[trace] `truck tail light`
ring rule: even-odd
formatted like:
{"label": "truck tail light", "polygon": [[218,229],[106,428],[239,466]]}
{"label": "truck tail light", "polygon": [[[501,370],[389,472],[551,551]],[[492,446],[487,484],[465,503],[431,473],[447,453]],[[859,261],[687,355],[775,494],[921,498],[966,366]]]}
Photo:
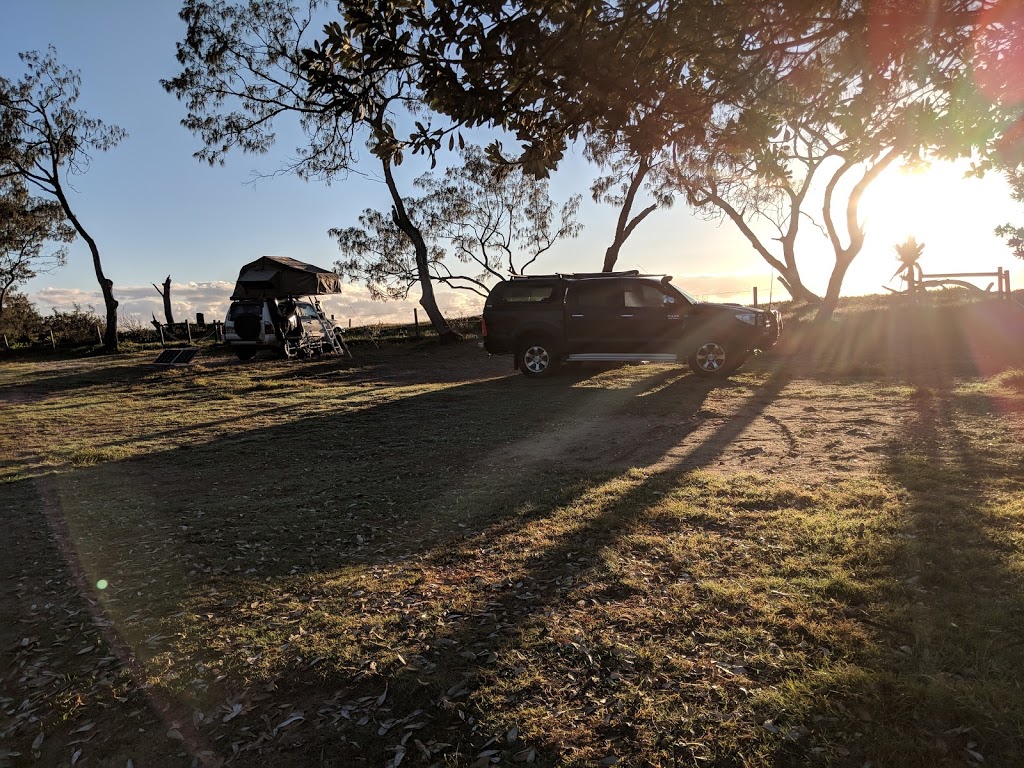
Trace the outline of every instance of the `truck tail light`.
{"label": "truck tail light", "polygon": [[481,316],[481,333],[482,337],[486,337],[487,335],[487,330],[486,321]]}
{"label": "truck tail light", "polygon": [[272,324],[270,323],[264,323],[264,332],[267,334],[273,334],[274,332],[274,328]]}

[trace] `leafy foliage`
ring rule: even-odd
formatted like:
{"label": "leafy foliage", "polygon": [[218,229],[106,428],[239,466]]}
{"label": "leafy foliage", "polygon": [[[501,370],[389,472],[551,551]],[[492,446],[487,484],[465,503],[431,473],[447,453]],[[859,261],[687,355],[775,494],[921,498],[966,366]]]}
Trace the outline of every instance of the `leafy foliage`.
{"label": "leafy foliage", "polygon": [[103,326],[103,320],[96,313],[92,305],[84,309],[75,302],[71,311],[64,311],[54,308],[51,314],[43,319],[44,330],[51,331],[58,342],[80,344],[95,343],[97,336],[97,327]]}
{"label": "leafy foliage", "polygon": [[925,243],[918,243],[914,237],[910,235],[905,242],[893,246],[898,259],[904,267],[911,267],[917,263],[923,253]]}
{"label": "leafy foliage", "polygon": [[[808,217],[826,238],[835,262],[818,318],[830,316],[847,270],[863,246],[864,230],[858,207],[863,193],[889,166],[929,157],[952,158],[1012,149],[1014,122],[1021,116],[1011,73],[1017,25],[1012,18],[991,16],[988,3],[960,0],[910,4],[782,0],[755,4],[733,0],[711,4],[589,2],[573,7],[545,3],[449,2],[424,10],[431,31],[416,40],[429,106],[469,125],[493,124],[514,131],[522,143],[518,160],[531,172],[542,175],[558,164],[569,141],[616,136],[630,152],[634,164],[663,152],[674,161],[677,185],[692,206],[708,216],[732,221],[799,299],[819,300],[802,282],[797,258],[800,226]],[[488,148],[492,160],[504,160],[500,144]],[[759,228],[773,229],[774,243]]]}
{"label": "leafy foliage", "polygon": [[66,222],[64,213],[59,203],[30,196],[23,180],[19,176],[0,181],[0,316],[3,312],[5,299],[11,289],[30,280],[38,274],[51,271],[64,264],[66,257],[66,248],[62,247],[49,251],[43,249],[49,241],[68,242],[75,236],[74,231]]}
{"label": "leafy foliage", "polygon": [[[424,195],[405,198],[406,210],[419,231],[423,233],[428,251],[431,279],[457,289],[469,290],[486,296],[486,281],[524,272],[560,239],[577,236],[582,226],[574,220],[581,200],[576,195],[560,206],[550,199],[548,182],[526,174],[521,167],[496,167],[487,161],[481,149],[471,145],[462,150],[463,165],[449,167],[441,177],[426,173],[415,182]],[[419,279],[415,251],[398,224],[394,210],[390,216],[368,208],[360,217],[358,226],[330,230],[344,256],[335,264],[340,274],[365,283],[376,299],[404,298]],[[470,265],[474,272],[458,275],[455,261]]]}
{"label": "leafy foliage", "polygon": [[421,294],[420,302],[441,337],[448,340],[458,338],[437,307],[429,274],[431,257],[394,178],[394,166],[401,164],[406,151],[433,153],[440,145],[439,134],[418,123],[421,136],[417,142],[396,136],[396,119],[418,114],[421,92],[403,50],[411,38],[406,6],[349,2],[338,4],[346,26],[332,20],[323,27],[325,39],[309,41],[307,31],[326,2],[310,0],[302,11],[287,0],[263,0],[242,3],[229,0],[187,0],[180,15],[189,27],[184,40],[176,48],[182,71],[173,78],[162,81],[163,87],[187,103],[188,115],[182,123],[202,138],[205,145],[196,156],[211,163],[221,161],[231,149],[265,154],[275,142],[274,121],[283,116],[297,117],[308,143],[295,149],[296,159],[281,170],[307,178],[320,178],[329,182],[353,170],[360,140],[377,160],[393,202],[393,222],[409,241]]}
{"label": "leafy foliage", "polygon": [[9,343],[26,341],[42,332],[43,324],[43,319],[25,294],[12,291],[8,294],[3,312],[0,316],[0,334],[6,335]]}

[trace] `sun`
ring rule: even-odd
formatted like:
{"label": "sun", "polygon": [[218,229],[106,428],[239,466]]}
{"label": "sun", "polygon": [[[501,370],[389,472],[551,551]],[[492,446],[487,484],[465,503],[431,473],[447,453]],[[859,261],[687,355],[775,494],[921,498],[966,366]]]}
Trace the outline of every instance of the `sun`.
{"label": "sun", "polygon": [[902,287],[898,278],[891,278],[898,265],[895,246],[912,237],[925,245],[920,263],[926,273],[994,271],[999,267],[1015,267],[1019,264],[992,230],[1006,221],[1024,220],[1024,207],[1012,200],[1006,182],[998,174],[981,179],[964,177],[970,163],[937,162],[918,167],[898,167],[887,170],[865,193],[860,210],[860,219],[866,231],[865,244],[844,286],[844,294],[877,293],[886,285],[897,290]]}

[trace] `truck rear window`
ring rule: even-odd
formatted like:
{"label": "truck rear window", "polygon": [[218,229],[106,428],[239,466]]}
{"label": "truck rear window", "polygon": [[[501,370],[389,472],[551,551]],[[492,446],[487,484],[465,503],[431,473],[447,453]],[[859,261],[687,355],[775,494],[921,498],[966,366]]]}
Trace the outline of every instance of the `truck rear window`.
{"label": "truck rear window", "polygon": [[500,284],[493,289],[491,296],[501,304],[515,304],[548,302],[554,298],[556,290],[556,284],[552,283],[544,284],[539,284],[525,281],[521,282],[516,281]]}
{"label": "truck rear window", "polygon": [[250,314],[261,315],[262,309],[261,303],[257,302],[248,302],[244,303],[235,303],[231,305],[229,313],[229,319],[233,319],[245,314]]}

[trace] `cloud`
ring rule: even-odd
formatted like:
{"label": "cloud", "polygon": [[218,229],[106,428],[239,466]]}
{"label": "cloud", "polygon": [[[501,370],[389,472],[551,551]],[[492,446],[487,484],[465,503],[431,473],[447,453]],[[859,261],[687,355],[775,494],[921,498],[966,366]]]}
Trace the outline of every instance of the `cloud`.
{"label": "cloud", "polygon": [[[418,290],[414,287],[409,299],[383,302],[371,299],[366,288],[353,284],[344,284],[341,294],[324,296],[321,301],[326,313],[343,326],[351,320],[352,326],[413,322],[415,309],[422,324],[430,322],[417,300]],[[698,298],[710,301],[731,301],[747,304],[752,300],[752,286],[758,286],[760,303],[767,304],[770,286],[766,275],[759,273],[686,275],[674,277],[673,284]],[[203,313],[207,321],[225,318],[234,282],[213,281],[205,282],[171,283],[172,310],[176,320],[195,319],[196,313]],[[146,323],[152,315],[163,321],[163,300],[152,285],[115,286],[115,296],[119,302],[119,313],[123,318]],[[100,292],[51,286],[30,294],[30,299],[42,314],[48,314],[52,308],[68,311],[76,304],[85,309],[91,306],[102,316],[103,302]],[[437,284],[435,292],[441,312],[448,318],[479,316],[483,307],[483,298],[472,292],[456,290]],[[777,284],[772,292],[776,301],[789,296]]]}
{"label": "cloud", "polygon": [[[421,323],[429,323],[427,316],[414,298],[384,302],[372,300],[366,288],[345,283],[341,294],[321,297],[321,302],[328,315],[333,315],[339,324],[347,324],[350,318],[353,326],[383,323],[412,323],[416,309]],[[224,319],[235,282],[213,281],[209,282],[171,283],[172,310],[176,321],[195,320],[196,313],[203,313],[206,320]],[[47,287],[28,295],[40,313],[48,315],[53,308],[69,312],[76,304],[84,309],[93,308],[98,314],[103,315],[103,300],[99,290],[91,291],[69,288]],[[152,285],[138,286],[115,286],[114,291],[121,317],[147,323],[152,315],[163,321],[163,300]],[[438,285],[435,290],[439,306],[446,317],[477,316],[482,310],[483,298],[466,291],[456,291]]]}

